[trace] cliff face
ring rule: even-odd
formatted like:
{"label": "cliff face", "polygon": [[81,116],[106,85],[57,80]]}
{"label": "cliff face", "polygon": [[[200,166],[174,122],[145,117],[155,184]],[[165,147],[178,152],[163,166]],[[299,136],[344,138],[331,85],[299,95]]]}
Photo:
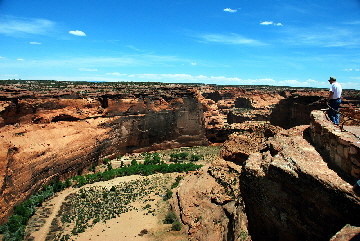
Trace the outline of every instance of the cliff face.
{"label": "cliff face", "polygon": [[279,103],[274,107],[270,116],[270,121],[273,125],[280,126],[286,129],[297,126],[302,125],[309,125],[309,118],[311,111],[318,109],[325,108],[326,106],[324,102],[324,98],[321,96],[313,96],[294,94],[285,99],[279,101]]}
{"label": "cliff face", "polygon": [[[309,126],[300,126],[287,130],[281,130],[264,124],[263,129],[268,135],[257,136],[255,131],[251,135],[251,128],[243,130],[243,134],[231,135],[221,151],[221,156],[226,160],[218,160],[206,166],[198,172],[185,178],[177,190],[172,202],[173,206],[188,229],[190,236],[200,240],[211,240],[211,236],[218,240],[243,240],[247,237],[253,240],[328,240],[346,225],[360,226],[360,197],[354,193],[353,186],[335,172],[310,143]],[[232,205],[232,212],[225,213],[227,203]],[[222,216],[215,226],[210,220],[216,220]],[[213,170],[217,170],[218,175],[213,174]],[[201,222],[196,220],[200,214]]]}
{"label": "cliff face", "polygon": [[261,240],[266,237],[271,240],[328,240],[347,224],[360,226],[360,197],[353,192],[352,186],[346,182],[335,172],[329,168],[327,164],[311,145],[302,136],[306,133],[308,126],[303,126],[283,132],[269,140],[270,151],[263,153],[253,153],[247,161],[241,176],[241,187],[249,221],[249,230],[253,240]]}

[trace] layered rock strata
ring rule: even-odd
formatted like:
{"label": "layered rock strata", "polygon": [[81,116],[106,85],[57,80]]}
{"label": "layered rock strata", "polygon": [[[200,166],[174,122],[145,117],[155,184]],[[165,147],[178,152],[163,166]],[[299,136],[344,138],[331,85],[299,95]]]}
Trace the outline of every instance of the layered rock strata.
{"label": "layered rock strata", "polygon": [[352,126],[346,126],[340,127],[334,125],[331,121],[327,119],[325,111],[318,110],[311,113],[311,135],[312,141],[319,152],[323,154],[326,161],[340,172],[343,172],[350,177],[355,184],[356,180],[360,179],[360,131],[358,127]]}

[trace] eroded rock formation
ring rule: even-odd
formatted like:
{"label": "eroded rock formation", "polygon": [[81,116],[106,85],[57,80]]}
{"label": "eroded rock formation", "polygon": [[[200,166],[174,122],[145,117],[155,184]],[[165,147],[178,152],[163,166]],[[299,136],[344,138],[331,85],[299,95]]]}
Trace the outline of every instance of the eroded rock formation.
{"label": "eroded rock formation", "polygon": [[228,140],[223,143],[220,155],[223,159],[242,165],[248,158],[250,154],[257,152],[263,152],[267,148],[266,141],[268,138],[273,136],[277,133],[284,129],[280,127],[274,126],[266,123],[262,123],[252,122],[250,123],[234,124],[232,129],[236,129],[238,131],[228,136]]}
{"label": "eroded rock formation", "polygon": [[247,161],[241,176],[241,188],[246,206],[246,211],[249,221],[249,230],[253,240],[261,240],[264,236],[271,240],[328,240],[338,231],[347,224],[360,226],[360,199],[353,191],[351,185],[343,180],[337,173],[330,169],[325,161],[303,136],[309,126],[302,126],[281,133],[269,140],[270,151],[263,153],[253,153]]}
{"label": "eroded rock formation", "polygon": [[[354,193],[353,186],[346,181],[325,162],[323,158],[310,143],[309,125],[294,128],[275,132],[273,136],[253,138],[239,135],[231,135],[228,141],[224,143],[223,158],[230,161],[219,160],[210,164],[202,169],[197,173],[187,177],[178,188],[172,202],[174,208],[180,216],[183,223],[187,226],[189,235],[196,240],[211,240],[212,236],[220,240],[243,240],[241,234],[248,233],[252,240],[328,240],[347,224],[355,226],[360,226],[360,197]],[[224,210],[224,201],[217,201],[219,196],[221,200],[227,200],[234,203],[238,214],[234,216],[236,222],[231,224],[232,230],[237,230],[237,233],[225,228],[229,222],[229,216],[224,213],[222,222],[216,227],[208,220],[215,220]],[[195,221],[200,214],[203,221],[199,223]],[[218,175],[214,175],[213,170],[217,170]],[[234,165],[233,161],[241,165]]]}
{"label": "eroded rock formation", "polygon": [[245,213],[240,191],[240,179],[241,167],[232,163],[221,160],[217,160],[210,164],[205,166],[199,171],[188,176],[180,182],[180,186],[176,190],[171,201],[171,205],[174,211],[179,215],[181,220],[185,225],[190,239],[215,241],[222,240],[234,240],[234,237],[240,237],[245,238],[248,236],[247,227],[247,218]]}

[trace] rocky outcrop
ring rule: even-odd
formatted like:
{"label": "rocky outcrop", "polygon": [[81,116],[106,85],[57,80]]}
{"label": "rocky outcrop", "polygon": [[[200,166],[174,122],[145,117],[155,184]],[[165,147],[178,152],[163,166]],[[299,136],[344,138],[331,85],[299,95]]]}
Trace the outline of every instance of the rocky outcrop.
{"label": "rocky outcrop", "polygon": [[[353,182],[360,179],[360,163],[359,159],[360,155],[360,147],[359,143],[360,137],[360,132],[358,127],[354,126],[336,126],[328,119],[325,111],[318,110],[311,113],[311,130],[310,134],[312,141],[317,149],[323,156],[328,163],[330,165],[339,172],[344,172],[347,176],[351,177]],[[343,116],[341,118],[342,122],[347,117]]]}
{"label": "rocky outcrop", "polygon": [[250,123],[237,124],[237,125],[234,124],[232,129],[236,129],[238,131],[228,136],[228,140],[223,143],[220,155],[223,159],[242,165],[248,158],[250,154],[258,152],[263,152],[267,147],[266,142],[269,137],[273,137],[277,133],[283,130],[282,128],[278,127],[265,123],[250,122]]}
{"label": "rocky outcrop", "polygon": [[179,187],[177,187],[171,201],[172,208],[179,216],[191,240],[205,240],[209,241],[228,240],[246,240],[249,238],[247,230],[247,218],[245,213],[240,191],[240,176],[241,170],[240,166],[234,164],[223,160],[218,160],[210,164],[205,166],[197,172],[187,176],[181,181]]}
{"label": "rocky outcrop", "polygon": [[350,225],[346,225],[345,227],[341,229],[338,233],[331,238],[330,241],[353,241],[360,240],[360,228],[358,227],[354,227]]}
{"label": "rocky outcrop", "polygon": [[264,153],[257,153],[251,154],[245,165],[241,175],[241,191],[245,204],[249,225],[249,232],[253,240],[261,240],[265,237],[270,240],[328,240],[347,224],[355,226],[360,226],[360,197],[354,193],[350,184],[345,181],[335,172],[329,168],[327,164],[305,138],[309,138],[306,134],[308,126],[302,126],[281,133],[270,139],[268,143],[270,150]]}
{"label": "rocky outcrop", "polygon": [[274,125],[280,126],[286,129],[297,126],[302,125],[309,125],[309,118],[311,111],[327,107],[324,101],[324,97],[320,96],[311,96],[295,93],[287,98],[282,100],[274,107],[270,116],[270,122]]}

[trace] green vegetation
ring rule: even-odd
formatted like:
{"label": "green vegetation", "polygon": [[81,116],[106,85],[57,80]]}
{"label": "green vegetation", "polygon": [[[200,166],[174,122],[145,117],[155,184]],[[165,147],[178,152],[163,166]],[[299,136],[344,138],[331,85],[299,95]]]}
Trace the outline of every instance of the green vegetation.
{"label": "green vegetation", "polygon": [[175,182],[172,184],[171,189],[172,189],[176,187],[180,184],[178,183],[184,178],[181,176],[177,176]]}
{"label": "green vegetation", "polygon": [[146,153],[145,156],[144,165],[155,165],[160,164],[161,159],[158,153],[154,153],[152,154]]}
{"label": "green vegetation", "polygon": [[54,193],[62,190],[67,187],[68,183],[69,182],[53,181],[49,186],[45,185],[37,194],[31,196],[28,200],[24,202],[20,205],[15,207],[13,215],[8,219],[8,222],[0,226],[0,233],[4,234],[3,240],[22,240],[25,232],[25,228],[27,223],[29,219],[35,212],[37,207],[41,206],[42,202],[53,195]]}
{"label": "green vegetation", "polygon": [[[8,222],[0,226],[0,232],[4,235],[2,240],[22,240],[24,235],[26,225],[29,219],[35,212],[37,207],[41,206],[42,202],[54,195],[54,193],[61,191],[66,188],[72,186],[77,187],[81,187],[87,184],[102,181],[106,181],[118,177],[133,175],[141,175],[146,176],[158,173],[186,172],[198,169],[202,165],[196,165],[193,163],[184,163],[166,164],[160,160],[160,157],[158,153],[148,154],[146,152],[144,164],[132,162],[132,165],[122,166],[114,169],[109,167],[111,164],[110,160],[104,160],[108,167],[106,171],[83,176],[79,175],[65,181],[54,181],[49,185],[45,185],[42,189],[20,205],[15,207],[13,215],[8,220]],[[133,190],[129,187],[125,187],[125,190],[118,191],[118,187],[112,187],[108,193],[108,191],[101,194],[102,198],[107,200],[113,198],[113,195],[128,193],[132,195]],[[86,229],[85,221],[78,224],[73,230],[73,235],[82,232]],[[87,200],[91,201],[88,196],[91,191],[80,189],[79,199]],[[149,186],[144,184],[138,193],[137,196],[147,193],[145,188]],[[115,217],[117,213],[109,211],[105,219]],[[61,218],[65,222],[73,220],[73,216],[65,216]],[[172,194],[171,189],[169,193],[167,190],[164,196],[166,196],[170,198]],[[98,222],[99,217],[95,217],[92,222]],[[121,205],[127,205],[130,202],[126,202]],[[109,210],[114,210],[113,207],[109,207]]]}
{"label": "green vegetation", "polygon": [[165,194],[163,198],[164,202],[165,201],[169,200],[172,196],[173,192],[169,189],[167,189]]}
{"label": "green vegetation", "polygon": [[204,157],[202,155],[198,155],[194,154],[188,155],[190,154],[185,152],[181,152],[179,153],[171,153],[170,156],[170,161],[172,162],[179,163],[177,162],[188,160],[192,162],[198,161]]}
{"label": "green vegetation", "polygon": [[172,223],[172,230],[175,231],[180,231],[182,227],[182,225],[180,221],[174,221],[176,222]]}
{"label": "green vegetation", "polygon": [[167,224],[171,224],[175,222],[176,221],[178,221],[178,218],[176,214],[172,211],[171,211],[165,216],[164,223]]}
{"label": "green vegetation", "polygon": [[180,231],[182,227],[182,225],[177,216],[173,211],[171,211],[165,216],[164,223],[167,224],[172,224],[172,228],[170,228],[174,231]]}
{"label": "green vegetation", "polygon": [[249,236],[248,232],[245,230],[241,230],[240,232],[239,239],[237,240],[243,241],[247,240]]}

